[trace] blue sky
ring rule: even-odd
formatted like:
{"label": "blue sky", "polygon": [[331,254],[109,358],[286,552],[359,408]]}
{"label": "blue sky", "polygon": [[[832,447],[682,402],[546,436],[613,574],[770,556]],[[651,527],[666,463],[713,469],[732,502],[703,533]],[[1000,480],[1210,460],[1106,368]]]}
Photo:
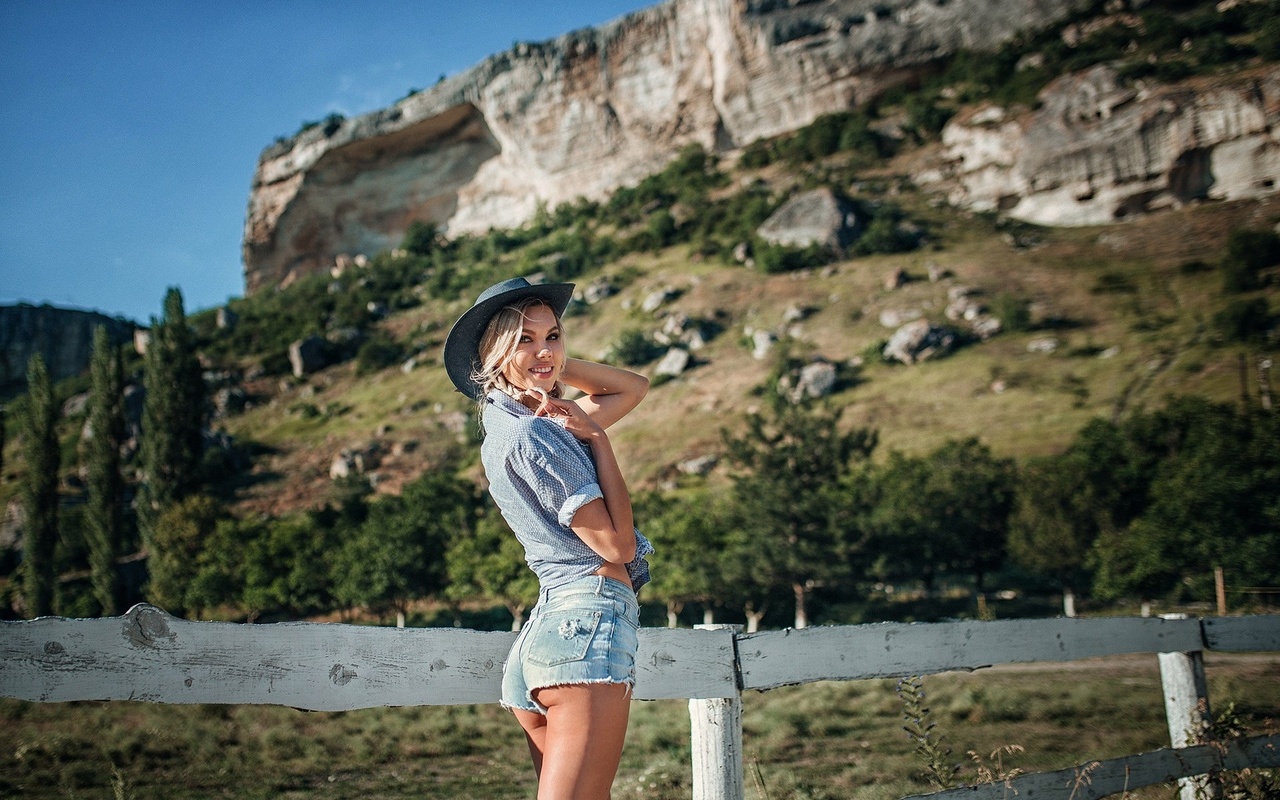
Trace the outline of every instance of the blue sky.
{"label": "blue sky", "polygon": [[427,87],[521,41],[541,41],[581,27],[594,26],[655,3],[641,0],[406,1],[398,0],[232,0],[198,3],[175,0],[0,0],[0,305],[21,302],[98,310],[145,323],[159,314],[167,286],[180,286],[189,312],[214,306],[243,293],[240,247],[249,189],[258,154],[276,139],[335,112],[353,116],[392,104],[413,89]]}

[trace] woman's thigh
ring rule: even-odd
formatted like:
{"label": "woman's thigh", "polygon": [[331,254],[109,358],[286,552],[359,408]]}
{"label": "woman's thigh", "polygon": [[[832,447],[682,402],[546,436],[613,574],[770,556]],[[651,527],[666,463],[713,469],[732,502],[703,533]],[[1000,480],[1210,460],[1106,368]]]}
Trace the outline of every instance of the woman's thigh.
{"label": "woman's thigh", "polygon": [[603,800],[607,798],[619,764],[627,727],[631,696],[630,687],[624,684],[601,683],[555,686],[534,690],[535,700],[547,710],[538,798],[571,798],[575,800]]}

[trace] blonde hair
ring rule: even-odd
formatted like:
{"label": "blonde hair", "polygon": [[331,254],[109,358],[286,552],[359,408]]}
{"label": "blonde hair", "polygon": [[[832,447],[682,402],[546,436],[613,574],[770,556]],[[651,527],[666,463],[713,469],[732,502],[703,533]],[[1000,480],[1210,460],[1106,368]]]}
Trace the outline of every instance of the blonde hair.
{"label": "blonde hair", "polygon": [[[480,339],[478,350],[478,367],[471,375],[472,381],[480,387],[479,400],[482,407],[490,390],[497,389],[515,398],[523,389],[509,383],[503,373],[518,349],[528,310],[537,306],[545,306],[551,311],[558,325],[562,322],[554,308],[540,298],[526,298],[501,309],[490,318]],[[559,398],[563,393],[562,385],[558,381],[551,394]]]}

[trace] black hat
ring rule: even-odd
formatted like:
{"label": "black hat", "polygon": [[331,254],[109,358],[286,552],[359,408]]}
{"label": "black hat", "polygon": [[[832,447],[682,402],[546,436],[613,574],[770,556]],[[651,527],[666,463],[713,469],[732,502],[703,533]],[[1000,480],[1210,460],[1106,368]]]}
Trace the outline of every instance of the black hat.
{"label": "black hat", "polygon": [[479,368],[479,349],[480,341],[491,318],[502,309],[527,298],[535,298],[543,301],[555,311],[557,316],[562,315],[572,297],[574,285],[569,283],[531,284],[522,276],[497,283],[483,291],[471,308],[460,317],[449,332],[444,347],[443,358],[447,374],[459,391],[473,399],[478,399],[481,389],[471,378]]}

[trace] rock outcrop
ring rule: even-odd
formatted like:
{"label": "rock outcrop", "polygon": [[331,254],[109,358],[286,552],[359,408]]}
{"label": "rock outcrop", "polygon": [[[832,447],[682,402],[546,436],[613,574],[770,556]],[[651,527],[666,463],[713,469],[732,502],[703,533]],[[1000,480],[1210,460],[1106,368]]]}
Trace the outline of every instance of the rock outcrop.
{"label": "rock outcrop", "polygon": [[56,381],[79,374],[89,367],[94,331],[100,325],[105,326],[111,342],[121,345],[132,341],[136,325],[129,321],[93,312],[59,308],[47,305],[36,306],[19,304],[12,306],[0,306],[0,389],[10,390],[25,387],[28,362],[34,353],[41,353],[52,380]]}
{"label": "rock outcrop", "polygon": [[581,30],[542,44],[520,44],[385,110],[312,128],[266,149],[259,160],[249,201],[243,248],[247,292],[280,285],[300,275],[330,268],[340,255],[370,254],[397,246],[413,221],[435,224],[451,235],[521,224],[542,201],[550,206],[582,196],[597,199],[660,168],[684,146],[694,142],[718,153],[804,126],[822,114],[855,107],[958,49],[993,49],[1023,31],[1050,25],[1086,2],[1080,0],[831,0],[821,3],[790,3],[773,0],[669,0],[596,29]]}
{"label": "rock outcrop", "polygon": [[950,121],[942,133],[948,166],[915,176],[917,184],[949,186],[950,201],[975,210],[998,210],[1027,222],[1057,225],[1087,225],[1114,222],[1136,213],[1176,207],[1195,200],[1252,198],[1275,193],[1280,176],[1280,69],[1275,65],[1212,80],[1196,79],[1168,86],[1121,81],[1110,67],[1100,66],[1055,80],[1040,93],[1040,109],[1019,114],[992,105],[965,113]]}

